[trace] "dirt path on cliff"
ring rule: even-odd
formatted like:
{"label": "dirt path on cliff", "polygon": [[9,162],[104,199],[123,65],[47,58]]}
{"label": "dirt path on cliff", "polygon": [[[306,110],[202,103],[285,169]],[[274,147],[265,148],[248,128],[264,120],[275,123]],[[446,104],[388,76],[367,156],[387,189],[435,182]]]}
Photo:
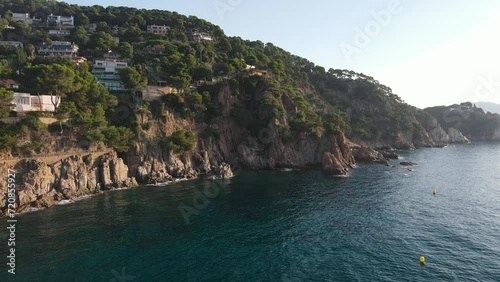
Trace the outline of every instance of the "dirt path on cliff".
{"label": "dirt path on cliff", "polygon": [[108,150],[93,152],[66,152],[63,154],[57,154],[41,156],[21,158],[1,159],[0,162],[4,164],[9,166],[13,166],[22,160],[28,159],[29,160],[35,159],[40,160],[44,162],[49,165],[56,163],[62,160],[72,156],[79,155],[93,155],[94,158],[96,158],[111,152],[114,150],[110,149]]}

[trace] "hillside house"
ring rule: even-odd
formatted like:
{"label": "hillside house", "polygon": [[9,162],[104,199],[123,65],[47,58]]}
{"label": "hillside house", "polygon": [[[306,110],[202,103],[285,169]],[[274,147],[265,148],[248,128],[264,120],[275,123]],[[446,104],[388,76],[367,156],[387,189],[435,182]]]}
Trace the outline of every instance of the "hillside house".
{"label": "hillside house", "polygon": [[69,27],[73,27],[74,25],[74,17],[72,16],[63,16],[50,14],[47,18],[47,24],[50,25],[62,26]]}
{"label": "hillside house", "polygon": [[191,37],[192,41],[196,42],[207,41],[211,41],[213,40],[210,34],[202,32],[195,32],[191,34]]}
{"label": "hillside house", "polygon": [[[49,95],[45,95],[35,96],[28,93],[14,93],[14,95],[12,103],[14,104],[13,109],[14,111],[19,112],[43,111],[50,112],[55,112],[56,109],[60,104],[61,100],[56,97],[52,97]],[[56,108],[54,105],[52,102],[53,100],[56,105]]]}
{"label": "hillside house", "polygon": [[15,21],[20,22],[24,22],[28,24],[29,25],[38,24],[42,22],[41,19],[33,17],[34,18],[30,18],[30,14],[28,13],[12,13],[12,19]]}
{"label": "hillside house", "polygon": [[73,57],[77,55],[78,51],[78,45],[75,44],[67,41],[53,41],[51,45],[44,43],[38,47],[38,54],[42,56],[51,57]]}
{"label": "hillside house", "polygon": [[82,64],[87,62],[87,59],[85,57],[81,57],[77,56],[71,58],[74,63],[78,66],[80,66]]}
{"label": "hillside house", "polygon": [[6,89],[10,90],[14,90],[19,89],[21,85],[15,81],[11,79],[6,79],[4,80],[0,80],[0,85],[3,85]]}
{"label": "hillside house", "polygon": [[106,89],[114,91],[122,91],[127,90],[123,84],[120,77],[119,72],[122,69],[128,67],[128,63],[126,61],[105,59],[95,60],[92,71],[92,73],[97,79],[99,83],[103,85]]}
{"label": "hillside house", "polygon": [[12,13],[12,19],[17,22],[28,22],[30,20],[30,16],[29,13]]}
{"label": "hillside house", "polygon": [[267,75],[267,71],[254,69],[251,69],[250,71],[250,75],[261,76],[265,76]]}
{"label": "hillside house", "polygon": [[159,35],[166,35],[170,29],[170,27],[165,25],[159,26],[161,25],[148,25],[147,28],[147,32]]}
{"label": "hillside house", "polygon": [[0,45],[8,46],[12,46],[16,48],[23,48],[24,46],[24,44],[22,42],[18,41],[0,41]]}

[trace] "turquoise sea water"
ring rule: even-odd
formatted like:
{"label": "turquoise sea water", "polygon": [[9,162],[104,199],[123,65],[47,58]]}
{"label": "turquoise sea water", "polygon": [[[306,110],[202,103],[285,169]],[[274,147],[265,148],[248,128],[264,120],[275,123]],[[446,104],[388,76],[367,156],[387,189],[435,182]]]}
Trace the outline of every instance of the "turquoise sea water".
{"label": "turquoise sea water", "polygon": [[[1,219],[2,260],[0,281],[310,281],[500,281],[500,144],[482,143],[438,149],[425,149],[402,153],[406,159],[418,163],[414,171],[377,165],[360,165],[349,178],[330,178],[317,171],[283,172],[244,172],[226,184],[219,185],[201,180],[180,183],[163,187],[150,187],[112,192],[75,203],[20,216],[17,228],[17,264],[15,277],[6,273],[6,219]],[[197,208],[189,218],[188,225],[179,209],[180,205],[187,212],[187,207]],[[419,262],[419,256],[425,256],[427,264],[423,267]],[[214,199],[203,200],[198,193],[205,193]],[[432,196],[433,187],[437,190],[437,196]],[[199,200],[194,207],[193,200]]]}

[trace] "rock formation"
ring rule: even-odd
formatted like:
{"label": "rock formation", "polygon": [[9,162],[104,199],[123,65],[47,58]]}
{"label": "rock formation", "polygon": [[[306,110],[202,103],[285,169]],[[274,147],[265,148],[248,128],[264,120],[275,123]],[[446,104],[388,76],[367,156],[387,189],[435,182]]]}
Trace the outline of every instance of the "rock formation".
{"label": "rock formation", "polygon": [[[72,199],[86,195],[98,193],[103,190],[126,187],[133,187],[138,185],[134,177],[129,177],[128,167],[124,163],[122,159],[118,157],[116,153],[113,152],[94,159],[91,155],[77,155],[66,158],[54,164],[47,164],[39,160],[24,160],[15,165],[16,173],[18,201],[18,207],[17,212],[21,212],[26,210],[31,207],[39,208],[52,206],[55,200]],[[0,192],[5,196],[7,188],[6,183],[0,183]],[[5,197],[3,201],[5,204]]]}
{"label": "rock formation", "polygon": [[[362,162],[374,162],[382,164],[388,164],[388,162],[386,158],[382,153],[375,150],[371,148],[364,146],[360,146],[360,147],[353,150],[353,154],[356,160]],[[394,154],[390,156],[394,157]]]}
{"label": "rock formation", "polygon": [[466,137],[458,130],[454,128],[449,128],[448,130],[449,142],[454,143],[470,143],[470,140]]}
{"label": "rock formation", "polygon": [[207,178],[207,179],[211,180],[224,179],[229,179],[233,177],[234,177],[234,175],[230,165],[226,163],[222,163],[217,169],[210,172]]}

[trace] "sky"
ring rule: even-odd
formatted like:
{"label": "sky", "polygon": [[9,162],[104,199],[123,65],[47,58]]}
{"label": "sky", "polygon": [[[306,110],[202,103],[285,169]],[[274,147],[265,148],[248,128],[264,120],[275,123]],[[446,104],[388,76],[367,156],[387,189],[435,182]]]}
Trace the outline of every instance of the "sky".
{"label": "sky", "polygon": [[65,0],[69,3],[83,5],[123,6],[174,11],[186,15],[193,15],[218,25],[230,36],[239,36],[244,39],[270,42],[292,53],[303,57],[326,68],[347,69],[369,75],[388,86],[406,102],[420,108],[439,105],[446,105],[468,101],[476,102],[480,101],[500,103],[500,1],[492,0],[315,0],[308,1],[296,0],[175,0],[153,1],[123,0]]}

